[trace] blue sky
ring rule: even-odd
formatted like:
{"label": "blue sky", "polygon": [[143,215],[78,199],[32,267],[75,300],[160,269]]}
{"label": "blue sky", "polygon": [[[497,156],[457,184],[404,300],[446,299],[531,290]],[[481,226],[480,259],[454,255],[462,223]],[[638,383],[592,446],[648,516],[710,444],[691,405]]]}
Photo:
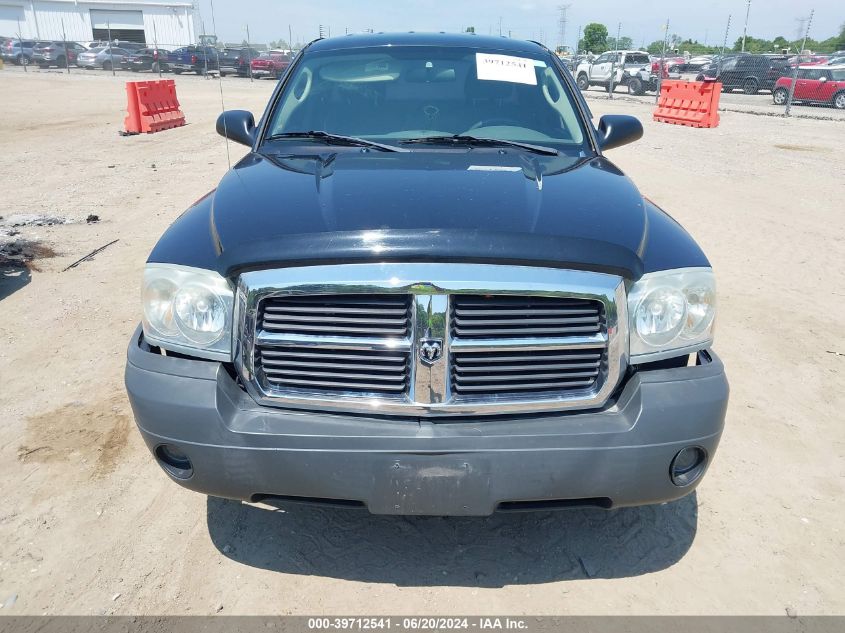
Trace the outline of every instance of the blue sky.
{"label": "blue sky", "polygon": [[[377,31],[457,31],[471,25],[480,33],[499,33],[500,17],[502,33],[525,39],[538,39],[550,46],[558,45],[558,4],[569,4],[566,43],[574,46],[579,26],[595,21],[605,23],[612,35],[621,21],[623,34],[632,37],[636,46],[662,39],[662,25],[669,19],[671,33],[715,44],[723,41],[728,15],[732,15],[729,42],[741,36],[746,12],[746,0],[356,0],[199,0],[199,5],[206,32],[212,32],[211,5],[213,1],[218,35],[223,41],[241,41],[245,36],[244,26],[248,23],[252,40],[259,42],[288,38],[289,24],[295,40],[305,42],[317,37],[320,23],[334,35],[370,29]],[[780,34],[791,40],[797,37],[802,21],[816,8],[810,35],[816,39],[825,39],[837,33],[845,18],[845,2],[837,0],[751,0],[748,35],[770,39]]]}

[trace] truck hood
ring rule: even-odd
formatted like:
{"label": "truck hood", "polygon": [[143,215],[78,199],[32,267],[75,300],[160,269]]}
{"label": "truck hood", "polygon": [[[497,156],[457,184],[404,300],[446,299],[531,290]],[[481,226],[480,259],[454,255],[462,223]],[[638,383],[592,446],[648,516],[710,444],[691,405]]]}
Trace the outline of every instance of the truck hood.
{"label": "truck hood", "polygon": [[408,153],[389,153],[345,148],[320,154],[249,154],[228,172],[213,195],[210,221],[218,270],[228,275],[243,269],[323,262],[374,260],[510,262],[599,270],[636,278],[642,273],[641,257],[647,226],[643,198],[630,179],[603,157],[548,157],[507,150],[432,151],[420,148]]}

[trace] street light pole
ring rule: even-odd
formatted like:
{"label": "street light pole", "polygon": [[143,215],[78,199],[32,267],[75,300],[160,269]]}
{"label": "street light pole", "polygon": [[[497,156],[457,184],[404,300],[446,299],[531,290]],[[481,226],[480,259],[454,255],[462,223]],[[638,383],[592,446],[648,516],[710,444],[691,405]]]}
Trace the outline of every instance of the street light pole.
{"label": "street light pole", "polygon": [[742,40],[741,52],[745,52],[747,29],[749,19],[751,0],[747,0],[747,8]]}

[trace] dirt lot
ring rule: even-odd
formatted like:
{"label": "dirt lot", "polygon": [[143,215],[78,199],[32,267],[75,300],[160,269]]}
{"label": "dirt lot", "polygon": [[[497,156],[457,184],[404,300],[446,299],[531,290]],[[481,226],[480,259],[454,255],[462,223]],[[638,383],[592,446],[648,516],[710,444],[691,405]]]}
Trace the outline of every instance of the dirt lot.
{"label": "dirt lot", "polygon": [[[182,209],[214,186],[227,167],[224,141],[213,132],[221,98],[217,82],[184,76],[176,81],[189,126],[150,136],[119,138],[125,100],[122,79],[102,74],[0,73],[4,106],[0,123],[0,215],[45,214],[76,219],[77,223],[16,228],[37,257],[26,274],[5,267],[0,275],[0,571],[0,614],[467,613],[585,614],[676,613],[845,613],[841,578],[845,517],[845,217],[842,213],[844,123],[724,113],[719,129],[699,130],[651,123],[649,104],[591,99],[595,114],[630,111],[645,121],[645,139],[610,154],[648,196],[673,213],[704,246],[718,274],[721,304],[717,342],[731,379],[732,395],[725,435],[715,462],[697,494],[674,504],[637,509],[506,515],[486,519],[386,518],[348,511],[301,509],[285,512],[209,499],[173,485],[152,461],[136,431],[122,385],[125,345],[139,318],[138,286],[145,257],[160,234]],[[261,111],[273,85],[230,78],[224,81],[227,105]],[[62,270],[87,253],[115,239],[120,241],[73,269]]]}

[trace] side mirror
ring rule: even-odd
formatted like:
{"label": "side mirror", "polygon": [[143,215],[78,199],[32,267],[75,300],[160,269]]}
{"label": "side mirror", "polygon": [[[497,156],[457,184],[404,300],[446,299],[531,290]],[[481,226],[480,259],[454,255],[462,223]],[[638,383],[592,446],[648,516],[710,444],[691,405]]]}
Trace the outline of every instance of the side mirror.
{"label": "side mirror", "polygon": [[218,118],[216,124],[216,129],[219,134],[235,142],[251,147],[255,140],[256,128],[254,118],[252,113],[244,110],[231,110],[222,113]]}
{"label": "side mirror", "polygon": [[827,77],[823,76],[819,78],[820,83],[821,82],[825,82],[827,81]]}
{"label": "side mirror", "polygon": [[635,141],[641,138],[643,134],[643,128],[641,123],[637,118],[627,115],[605,115],[600,118],[597,130],[599,146],[601,150],[609,150]]}

